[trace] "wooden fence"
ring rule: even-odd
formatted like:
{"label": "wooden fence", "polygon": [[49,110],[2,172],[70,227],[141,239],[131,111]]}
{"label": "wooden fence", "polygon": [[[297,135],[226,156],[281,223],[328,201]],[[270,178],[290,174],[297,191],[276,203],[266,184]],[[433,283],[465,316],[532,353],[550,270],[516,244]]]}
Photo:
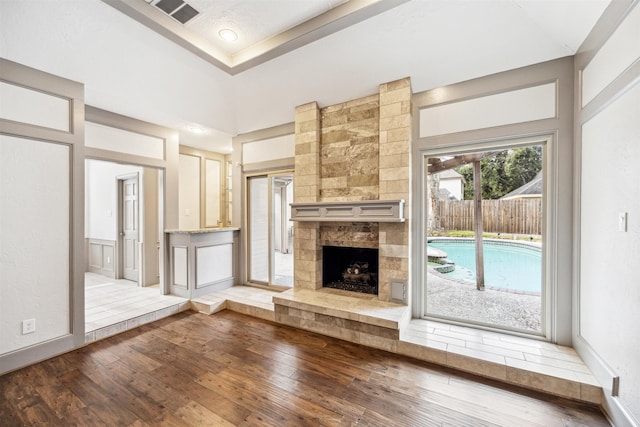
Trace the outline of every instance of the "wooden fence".
{"label": "wooden fence", "polygon": [[[483,220],[483,232],[526,234],[542,235],[542,199],[521,199],[519,200],[482,200]],[[462,201],[438,201],[436,208],[441,228],[445,230],[474,230],[474,203],[471,199]]]}

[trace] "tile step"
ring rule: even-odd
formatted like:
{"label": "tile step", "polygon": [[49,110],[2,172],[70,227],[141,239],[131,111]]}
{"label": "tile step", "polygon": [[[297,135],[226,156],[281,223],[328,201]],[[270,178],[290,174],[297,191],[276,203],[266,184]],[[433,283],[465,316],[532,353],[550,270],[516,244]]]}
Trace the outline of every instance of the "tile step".
{"label": "tile step", "polygon": [[[289,290],[279,293],[246,287],[234,287],[223,291],[192,300],[192,309],[206,314],[210,314],[227,309],[270,321],[275,321],[275,305],[368,324],[399,331],[400,339],[394,340],[392,352],[447,367],[549,394],[599,405],[603,402],[603,389],[584,365],[573,349],[546,342],[468,328],[446,325],[420,319],[411,319],[410,307],[378,301],[366,296],[361,297],[347,296],[333,290]],[[538,347],[541,354],[563,358],[582,365],[583,372],[567,370],[515,358],[511,352],[519,351],[535,353]],[[450,330],[449,337],[432,338],[433,328]],[[509,343],[490,351],[485,348],[496,346],[501,339]],[[484,340],[485,344],[476,344],[476,340]]]}
{"label": "tile step", "polygon": [[339,291],[331,289],[323,289],[315,291],[290,289],[274,296],[273,300],[274,304],[296,309],[359,322],[390,329],[399,330],[410,321],[410,308],[404,305],[384,302],[368,296],[357,296],[345,295]]}

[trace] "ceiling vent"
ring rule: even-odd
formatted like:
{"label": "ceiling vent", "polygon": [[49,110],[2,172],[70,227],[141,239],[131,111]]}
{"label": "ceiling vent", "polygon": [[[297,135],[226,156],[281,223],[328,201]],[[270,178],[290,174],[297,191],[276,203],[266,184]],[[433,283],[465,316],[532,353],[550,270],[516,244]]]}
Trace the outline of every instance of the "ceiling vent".
{"label": "ceiling vent", "polygon": [[164,12],[181,23],[184,24],[200,13],[197,10],[182,0],[161,0],[154,4],[156,7]]}

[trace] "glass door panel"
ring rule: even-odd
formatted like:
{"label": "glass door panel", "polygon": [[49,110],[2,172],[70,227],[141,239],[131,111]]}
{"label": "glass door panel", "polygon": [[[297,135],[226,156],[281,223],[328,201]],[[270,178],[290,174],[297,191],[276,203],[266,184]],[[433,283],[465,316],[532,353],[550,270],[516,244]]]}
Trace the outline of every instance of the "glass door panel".
{"label": "glass door panel", "polygon": [[290,210],[289,205],[293,200],[293,174],[280,174],[271,176],[271,199],[272,203],[271,210],[272,237],[271,242],[271,257],[272,267],[271,284],[288,287],[293,287],[293,224],[290,220]]}
{"label": "glass door panel", "polygon": [[248,276],[250,282],[268,283],[269,279],[269,234],[268,189],[268,177],[264,176],[252,177],[248,179],[249,239]]}
{"label": "glass door panel", "polygon": [[425,218],[426,241],[425,308],[426,316],[539,335],[543,333],[544,282],[542,255],[543,251],[544,145],[499,147],[479,152],[436,153],[425,157],[425,204],[427,208]]}
{"label": "glass door panel", "polygon": [[293,225],[290,220],[290,210],[289,205],[293,199],[293,174],[289,172],[252,177],[248,178],[248,227],[249,231],[248,258],[248,278],[250,282],[260,284],[293,287]]}

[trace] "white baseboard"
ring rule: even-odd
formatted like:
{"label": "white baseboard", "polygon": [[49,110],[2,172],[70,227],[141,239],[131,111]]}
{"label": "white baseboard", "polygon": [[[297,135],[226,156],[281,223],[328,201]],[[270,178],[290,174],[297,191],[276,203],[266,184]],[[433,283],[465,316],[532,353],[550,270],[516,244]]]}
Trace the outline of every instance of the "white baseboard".
{"label": "white baseboard", "polygon": [[640,423],[633,416],[617,396],[613,396],[614,380],[617,375],[605,362],[582,336],[574,337],[573,346],[576,351],[580,356],[602,386],[604,396],[603,409],[614,427],[640,427]]}

